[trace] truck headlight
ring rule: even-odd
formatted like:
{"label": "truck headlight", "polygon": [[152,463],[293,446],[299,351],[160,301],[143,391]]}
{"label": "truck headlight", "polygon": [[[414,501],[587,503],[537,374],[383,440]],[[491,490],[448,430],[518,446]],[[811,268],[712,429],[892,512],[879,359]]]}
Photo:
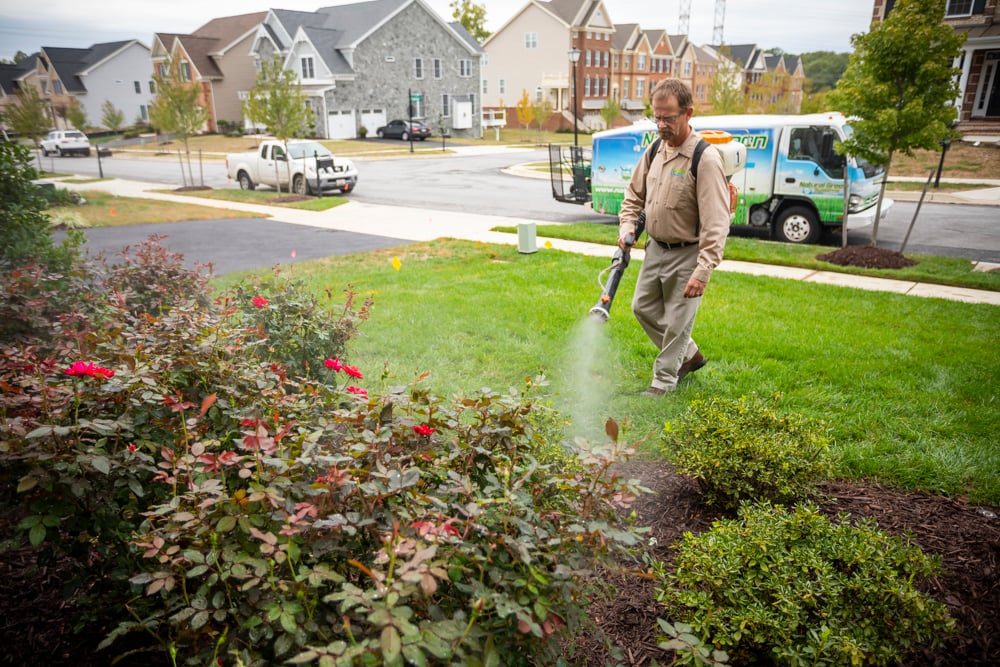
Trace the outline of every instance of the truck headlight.
{"label": "truck headlight", "polygon": [[864,203],[864,199],[859,195],[850,195],[849,200],[849,212],[857,212],[862,209]]}

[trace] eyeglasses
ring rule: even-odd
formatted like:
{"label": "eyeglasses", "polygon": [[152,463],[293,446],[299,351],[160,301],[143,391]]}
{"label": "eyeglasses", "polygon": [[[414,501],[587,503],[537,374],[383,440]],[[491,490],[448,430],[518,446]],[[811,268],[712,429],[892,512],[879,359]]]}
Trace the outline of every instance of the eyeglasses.
{"label": "eyeglasses", "polygon": [[670,116],[654,116],[653,119],[655,123],[660,124],[671,124],[675,123],[678,119],[684,115],[683,113],[681,114],[677,114]]}

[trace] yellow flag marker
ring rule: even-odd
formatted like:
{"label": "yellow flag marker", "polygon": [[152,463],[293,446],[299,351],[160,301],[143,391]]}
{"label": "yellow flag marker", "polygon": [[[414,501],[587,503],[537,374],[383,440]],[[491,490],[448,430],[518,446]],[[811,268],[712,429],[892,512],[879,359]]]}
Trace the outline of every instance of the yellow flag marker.
{"label": "yellow flag marker", "polygon": [[399,271],[401,267],[401,262],[398,256],[394,256],[392,260],[392,265],[395,270]]}
{"label": "yellow flag marker", "polygon": [[547,249],[551,249],[553,247],[551,241],[547,240],[544,245]]}

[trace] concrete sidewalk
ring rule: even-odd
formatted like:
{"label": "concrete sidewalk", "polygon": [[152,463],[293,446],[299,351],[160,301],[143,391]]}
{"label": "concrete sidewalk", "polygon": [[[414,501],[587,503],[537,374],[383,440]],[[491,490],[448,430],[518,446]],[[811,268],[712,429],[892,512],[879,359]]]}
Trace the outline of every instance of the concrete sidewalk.
{"label": "concrete sidewalk", "polygon": [[[427,241],[444,237],[507,245],[518,245],[518,235],[491,231],[493,227],[528,225],[525,231],[531,233],[537,226],[537,221],[519,218],[372,204],[351,201],[326,211],[316,212],[187,196],[151,191],[163,185],[119,179],[105,181],[78,184],[60,183],[64,188],[82,190],[103,190],[119,196],[137,197],[266,214],[283,223],[414,241]],[[1000,292],[952,287],[899,280],[866,277],[834,272],[724,260],[717,270],[795,280],[853,288],[1000,306]],[[610,259],[614,249],[610,246],[557,239],[537,238],[536,243],[539,250],[554,249]],[[636,248],[632,257],[640,262],[643,258],[643,250]]]}

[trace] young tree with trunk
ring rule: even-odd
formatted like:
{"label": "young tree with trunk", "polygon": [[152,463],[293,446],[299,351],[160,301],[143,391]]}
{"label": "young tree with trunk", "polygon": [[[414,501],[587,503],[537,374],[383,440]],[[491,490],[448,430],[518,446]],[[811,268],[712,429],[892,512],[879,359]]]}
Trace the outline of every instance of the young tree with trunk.
{"label": "young tree with trunk", "polygon": [[486,9],[484,5],[477,4],[469,0],[453,0],[449,6],[453,11],[452,18],[460,22],[469,34],[481,45],[492,33],[485,29]]}
{"label": "young tree with trunk", "polygon": [[619,103],[614,99],[609,97],[604,106],[600,109],[600,114],[605,124],[605,129],[610,129],[613,122],[621,113],[621,109]]}
{"label": "young tree with trunk", "polygon": [[[270,62],[262,62],[255,84],[244,104],[244,114],[253,124],[265,126],[272,135],[283,143],[286,156],[288,152],[287,139],[303,134],[312,122],[313,116],[311,109],[306,106],[306,97],[302,92],[297,74],[292,70],[284,68],[281,56],[276,54]],[[281,191],[280,180],[276,180],[279,192]],[[290,165],[286,163],[288,173],[290,177]]]}
{"label": "young tree with trunk", "polygon": [[116,108],[110,100],[106,100],[102,105],[102,122],[105,127],[116,132],[120,129],[124,122],[124,113]]}
{"label": "young tree with trunk", "polygon": [[86,112],[78,100],[73,99],[66,112],[66,118],[73,127],[84,133],[89,124]]}
{"label": "young tree with trunk", "polygon": [[522,129],[521,136],[523,140],[523,129],[530,129],[531,125],[535,121],[534,109],[530,100],[527,90],[523,88],[521,97],[515,107],[516,114],[518,118],[519,125]]}
{"label": "young tree with trunk", "polygon": [[[12,130],[19,135],[30,139],[37,151],[40,147],[40,140],[47,134],[52,122],[47,101],[42,98],[34,87],[26,86],[19,89],[12,104],[8,106],[6,113],[6,120]],[[41,165],[41,156],[39,150],[39,165]]]}
{"label": "young tree with trunk", "polygon": [[[851,39],[854,50],[850,57],[847,69],[827,99],[832,107],[853,118],[853,135],[840,144],[839,151],[884,166],[887,178],[896,151],[912,156],[914,149],[935,149],[953,134],[951,126],[956,117],[956,110],[952,103],[959,95],[958,78],[961,72],[953,66],[965,37],[943,22],[946,0],[899,0],[885,19],[874,25],[869,33],[854,34]],[[883,178],[871,240],[871,245],[876,246],[879,220],[886,183]]]}
{"label": "young tree with trunk", "polygon": [[207,119],[207,111],[201,102],[201,86],[189,79],[189,65],[172,55],[166,59],[165,67],[154,74],[157,93],[149,112],[150,122],[158,131],[180,135],[183,141],[187,165],[187,175],[185,176],[182,162],[182,179],[185,185],[189,183],[194,184],[189,145],[189,137],[201,131]]}

